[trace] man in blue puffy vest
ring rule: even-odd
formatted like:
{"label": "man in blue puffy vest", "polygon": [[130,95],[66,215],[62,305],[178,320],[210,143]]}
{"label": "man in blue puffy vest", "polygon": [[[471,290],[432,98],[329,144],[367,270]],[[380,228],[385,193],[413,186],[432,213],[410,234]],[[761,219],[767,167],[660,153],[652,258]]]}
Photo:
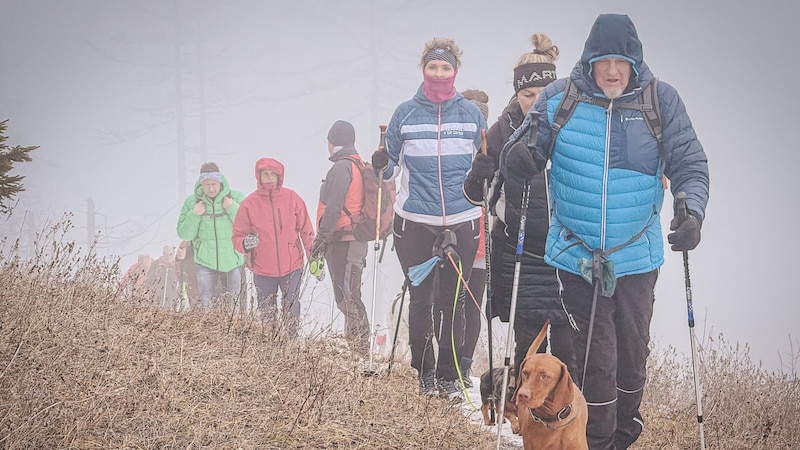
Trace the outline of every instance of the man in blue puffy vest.
{"label": "man in blue puffy vest", "polygon": [[[642,433],[643,423],[639,410],[646,377],[650,322],[653,310],[655,281],[665,256],[660,216],[664,195],[664,176],[670,181],[672,193],[685,192],[688,212],[684,220],[673,219],[668,240],[674,251],[694,250],[700,240],[700,231],[708,198],[709,181],[707,158],[677,91],[659,80],[656,91],[662,129],[660,140],[650,131],[645,114],[631,105],[640,103],[640,93],[655,79],[642,57],[642,46],[632,21],[626,15],[604,14],[597,18],[587,38],[581,58],[569,77],[580,93],[576,108],[562,128],[551,126],[567,85],[565,78],[548,85],[525,120],[535,128],[525,133],[525,124],[512,136],[501,157],[501,170],[506,177],[528,178],[550,163],[549,184],[551,223],[546,242],[546,262],[557,268],[563,287],[563,304],[579,330],[573,335],[574,357],[566,363],[589,404],[588,440],[590,449],[625,449]],[[594,323],[586,354],[590,320]]]}

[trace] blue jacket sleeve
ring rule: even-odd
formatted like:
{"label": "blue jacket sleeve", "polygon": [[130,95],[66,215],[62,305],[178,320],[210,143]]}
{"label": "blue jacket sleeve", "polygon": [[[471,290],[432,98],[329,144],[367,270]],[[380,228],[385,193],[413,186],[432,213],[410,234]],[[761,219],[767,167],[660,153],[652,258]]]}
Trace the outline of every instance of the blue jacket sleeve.
{"label": "blue jacket sleeve", "polygon": [[671,183],[671,191],[673,195],[681,191],[686,193],[686,204],[688,209],[698,214],[701,221],[704,217],[709,194],[709,174],[706,154],[698,139],[684,104],[676,90],[665,82],[658,82],[658,95],[663,127],[664,173]]}

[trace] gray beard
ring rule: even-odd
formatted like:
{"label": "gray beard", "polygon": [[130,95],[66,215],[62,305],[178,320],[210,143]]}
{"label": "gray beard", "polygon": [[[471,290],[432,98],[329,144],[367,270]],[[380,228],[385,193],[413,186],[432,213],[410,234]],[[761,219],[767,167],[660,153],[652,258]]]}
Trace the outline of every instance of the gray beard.
{"label": "gray beard", "polygon": [[623,91],[622,89],[618,88],[613,88],[615,89],[611,89],[603,90],[604,95],[608,98],[613,100],[614,99],[622,95]]}

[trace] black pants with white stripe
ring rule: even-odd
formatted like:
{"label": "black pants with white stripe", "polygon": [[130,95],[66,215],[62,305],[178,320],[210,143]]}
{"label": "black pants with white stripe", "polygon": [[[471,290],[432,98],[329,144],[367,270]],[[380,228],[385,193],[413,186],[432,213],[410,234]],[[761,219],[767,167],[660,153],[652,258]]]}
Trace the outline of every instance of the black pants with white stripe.
{"label": "black pants with white stripe", "polygon": [[[589,448],[593,450],[627,449],[642,433],[643,423],[639,410],[646,378],[646,361],[649,354],[649,333],[654,301],[654,289],[659,271],[655,270],[644,274],[629,275],[618,278],[615,292],[610,298],[600,296],[597,301],[592,338],[583,392],[587,402],[589,415],[587,429]],[[572,314],[580,331],[574,334],[574,356],[568,370],[580,387],[583,380],[583,369],[593,292],[592,285],[579,276],[560,271],[560,275],[563,285],[563,301],[568,312]]]}

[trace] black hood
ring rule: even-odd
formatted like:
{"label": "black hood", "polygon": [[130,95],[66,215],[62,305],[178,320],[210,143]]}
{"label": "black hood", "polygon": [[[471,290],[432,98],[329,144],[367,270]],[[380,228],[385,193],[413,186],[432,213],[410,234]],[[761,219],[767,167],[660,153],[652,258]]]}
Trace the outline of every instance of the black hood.
{"label": "black hood", "polygon": [[[642,86],[651,80],[652,75],[643,60],[642,45],[635,27],[628,15],[612,14],[601,14],[596,19],[587,38],[581,58],[575,69],[580,72],[580,77],[590,86],[578,86],[582,89],[596,86],[591,74],[591,64],[598,59],[611,56],[625,59],[631,62],[633,71],[627,91],[638,86]],[[596,89],[589,89],[590,92]]]}

